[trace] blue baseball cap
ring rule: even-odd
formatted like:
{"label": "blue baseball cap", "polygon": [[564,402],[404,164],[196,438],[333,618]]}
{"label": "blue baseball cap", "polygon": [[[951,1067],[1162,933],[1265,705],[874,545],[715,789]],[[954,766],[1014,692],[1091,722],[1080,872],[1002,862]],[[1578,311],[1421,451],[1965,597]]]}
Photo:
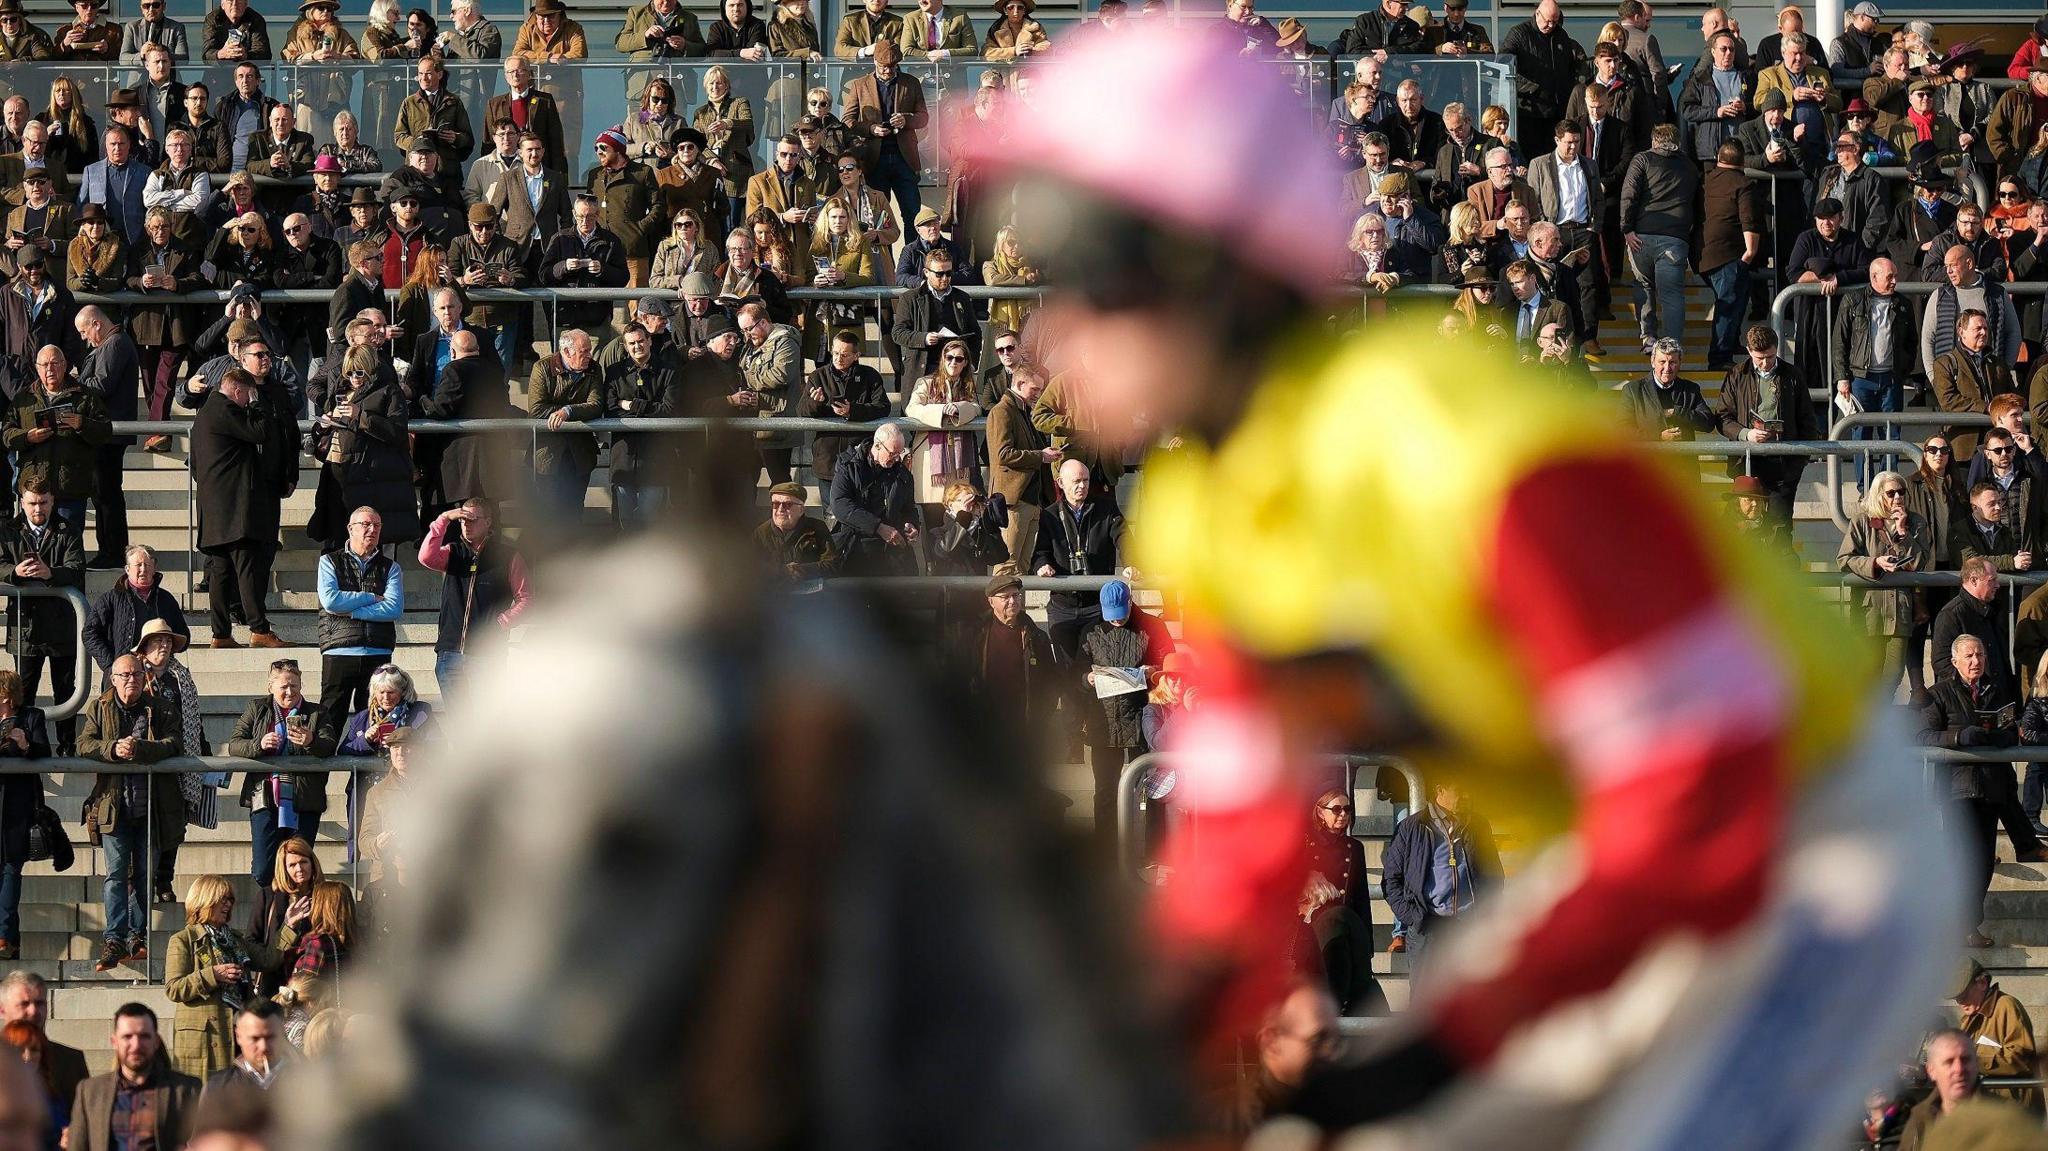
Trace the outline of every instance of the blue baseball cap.
{"label": "blue baseball cap", "polygon": [[1099,600],[1103,618],[1107,621],[1120,621],[1128,618],[1131,611],[1131,590],[1128,584],[1122,580],[1113,580],[1104,584],[1100,589]]}

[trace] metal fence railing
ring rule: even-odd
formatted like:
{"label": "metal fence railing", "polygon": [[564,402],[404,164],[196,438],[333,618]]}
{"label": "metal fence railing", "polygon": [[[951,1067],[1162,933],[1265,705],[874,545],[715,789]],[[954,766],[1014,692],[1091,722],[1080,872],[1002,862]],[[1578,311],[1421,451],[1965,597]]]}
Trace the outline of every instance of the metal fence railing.
{"label": "metal fence railing", "polygon": [[[1184,762],[1198,753],[1153,751],[1134,758],[1124,767],[1119,777],[1116,800],[1118,858],[1121,875],[1130,880],[1139,880],[1150,846],[1146,841],[1145,813],[1153,801],[1145,794],[1144,787],[1148,772],[1154,768],[1170,768],[1177,762]],[[1396,769],[1406,778],[1412,803],[1426,802],[1422,776],[1411,762],[1400,757],[1368,754],[1336,754],[1320,757],[1320,762],[1343,769],[1346,790],[1356,795],[1361,772],[1387,767]],[[1375,884],[1374,897],[1381,897]]]}

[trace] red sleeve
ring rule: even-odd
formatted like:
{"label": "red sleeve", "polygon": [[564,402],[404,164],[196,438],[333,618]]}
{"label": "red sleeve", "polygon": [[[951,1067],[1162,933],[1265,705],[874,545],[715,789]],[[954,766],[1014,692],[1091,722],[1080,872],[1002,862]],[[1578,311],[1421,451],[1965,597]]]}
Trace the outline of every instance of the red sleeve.
{"label": "red sleeve", "polygon": [[515,551],[508,562],[508,579],[512,595],[512,604],[498,616],[498,623],[508,629],[514,626],[530,604],[530,594],[526,568],[522,555]]}
{"label": "red sleeve", "polygon": [[1646,460],[1589,457],[1561,463],[1528,476],[1505,499],[1488,575],[1492,609],[1532,685],[1539,715],[1578,802],[1581,866],[1570,887],[1547,907],[1534,908],[1505,943],[1505,959],[1469,982],[1448,987],[1432,1013],[1443,1042],[1468,1060],[1485,1061],[1517,1027],[1569,1001],[1604,990],[1651,944],[1681,930],[1710,937],[1748,920],[1760,903],[1786,803],[1781,767],[1787,692],[1764,643],[1724,596],[1693,515]]}
{"label": "red sleeve", "polygon": [[448,523],[447,519],[436,516],[421,543],[418,555],[419,564],[430,570],[446,572],[449,561],[450,551],[446,542]]}
{"label": "red sleeve", "polygon": [[2042,43],[2031,35],[2015,53],[2008,67],[2007,76],[2023,83],[2027,82],[2032,63],[2039,54]]}

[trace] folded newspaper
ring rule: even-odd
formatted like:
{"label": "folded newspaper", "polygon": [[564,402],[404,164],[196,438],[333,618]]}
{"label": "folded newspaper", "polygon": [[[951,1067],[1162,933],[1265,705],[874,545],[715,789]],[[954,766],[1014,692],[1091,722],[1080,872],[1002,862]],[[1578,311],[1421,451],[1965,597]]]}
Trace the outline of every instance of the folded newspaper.
{"label": "folded newspaper", "polygon": [[1100,699],[1147,690],[1146,676],[1143,668],[1093,666],[1093,684],[1096,696]]}

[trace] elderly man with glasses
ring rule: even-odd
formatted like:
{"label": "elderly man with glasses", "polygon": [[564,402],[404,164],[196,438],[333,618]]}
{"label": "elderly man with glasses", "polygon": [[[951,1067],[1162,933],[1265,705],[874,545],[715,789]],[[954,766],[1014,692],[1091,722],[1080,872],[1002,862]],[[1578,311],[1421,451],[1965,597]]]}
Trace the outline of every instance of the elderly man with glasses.
{"label": "elderly man with glasses", "polygon": [[[270,664],[266,694],[251,701],[237,720],[223,750],[226,755],[253,760],[277,760],[295,757],[324,758],[334,755],[340,723],[304,695],[302,674],[297,659],[279,659]],[[251,874],[259,888],[271,885],[278,844],[296,834],[311,843],[326,805],[327,775],[297,774],[273,769],[269,772],[246,772],[240,790],[240,803],[250,810]]]}

